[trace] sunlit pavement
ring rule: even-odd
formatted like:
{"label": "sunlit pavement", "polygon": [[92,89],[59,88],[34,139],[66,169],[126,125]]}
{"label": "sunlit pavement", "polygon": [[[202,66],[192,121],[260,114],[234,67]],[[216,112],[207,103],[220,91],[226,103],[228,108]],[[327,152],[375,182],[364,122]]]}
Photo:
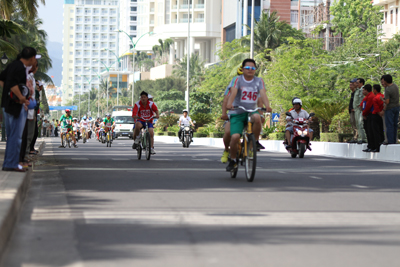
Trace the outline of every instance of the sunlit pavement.
{"label": "sunlit pavement", "polygon": [[235,180],[225,170],[226,165],[219,162],[222,149],[194,146],[188,149],[176,144],[156,144],[156,153],[149,161],[137,159],[130,139],[116,139],[111,148],[92,140],[86,144],[78,143],[79,148],[58,149],[59,139],[49,137],[43,156],[34,168],[31,188],[4,262],[4,266],[370,266],[397,266],[400,243],[400,167],[396,164],[379,162],[310,156],[306,155],[304,159],[291,159],[290,154],[259,152],[257,174],[253,183],[247,183],[242,167]]}

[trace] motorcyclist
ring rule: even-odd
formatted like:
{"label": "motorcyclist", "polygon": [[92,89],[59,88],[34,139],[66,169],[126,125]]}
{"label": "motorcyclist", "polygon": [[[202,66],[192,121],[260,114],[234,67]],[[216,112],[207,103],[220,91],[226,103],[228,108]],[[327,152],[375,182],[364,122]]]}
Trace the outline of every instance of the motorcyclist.
{"label": "motorcyclist", "polygon": [[[181,142],[183,141],[183,137],[182,134],[183,128],[180,126],[189,126],[191,124],[194,128],[194,124],[190,117],[188,115],[188,111],[189,110],[185,109],[183,111],[183,116],[180,117],[179,122],[180,129],[179,130],[178,135]],[[194,134],[192,133],[191,133],[192,135]],[[192,140],[193,142],[193,139]]]}
{"label": "motorcyclist", "polygon": [[[309,114],[303,109],[302,108],[302,103],[301,99],[297,98],[292,99],[293,108],[288,112],[292,115],[291,116],[287,116],[286,119],[287,122],[285,134],[286,144],[286,149],[290,149],[291,147],[291,136],[293,133],[293,127],[292,120],[295,119],[302,118],[308,120],[310,123],[312,120],[312,118],[309,118]],[[312,140],[313,136],[313,131],[310,127],[309,131],[310,141]]]}

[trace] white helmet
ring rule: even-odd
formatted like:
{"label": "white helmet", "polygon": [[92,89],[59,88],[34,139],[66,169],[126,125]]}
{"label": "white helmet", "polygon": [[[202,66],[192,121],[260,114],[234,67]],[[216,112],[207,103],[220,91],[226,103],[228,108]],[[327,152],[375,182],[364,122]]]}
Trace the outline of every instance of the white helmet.
{"label": "white helmet", "polygon": [[153,96],[149,94],[148,97],[148,99],[153,99]]}
{"label": "white helmet", "polygon": [[185,109],[184,108],[183,113],[186,112],[188,113],[188,111],[189,110]]}
{"label": "white helmet", "polygon": [[295,99],[292,101],[293,106],[295,104],[300,104],[300,106],[302,106],[302,102],[301,99],[297,99],[299,98]]}

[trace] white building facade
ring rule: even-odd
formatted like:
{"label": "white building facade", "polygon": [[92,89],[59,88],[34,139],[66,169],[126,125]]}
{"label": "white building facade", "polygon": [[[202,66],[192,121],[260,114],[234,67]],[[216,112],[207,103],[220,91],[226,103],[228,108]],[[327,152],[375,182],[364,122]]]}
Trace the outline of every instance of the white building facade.
{"label": "white building facade", "polygon": [[[164,40],[170,38],[176,42],[171,46],[169,63],[172,64],[177,59],[183,58],[187,53],[188,21],[190,17],[190,49],[191,53],[198,53],[205,63],[212,63],[219,60],[215,53],[221,40],[221,13],[222,1],[208,0],[138,0],[138,12],[137,39],[143,36],[137,44],[136,49],[142,51],[151,51],[153,46],[158,44],[158,39]],[[190,11],[189,8],[189,1],[190,1]]]}
{"label": "white building facade", "polygon": [[399,9],[400,1],[398,0],[373,0],[373,4],[378,6],[382,6],[382,10],[380,11],[384,13],[383,22],[381,28],[383,36],[381,37],[383,41],[386,41],[392,38],[395,34],[399,33],[399,28],[400,18]]}
{"label": "white building facade", "polygon": [[105,70],[105,66],[113,68],[117,66],[117,60],[115,55],[118,55],[118,35],[117,31],[119,22],[119,5],[118,0],[64,0],[63,46],[63,70],[62,87],[66,91],[64,103],[72,98],[74,94],[86,93],[91,88],[98,88],[100,81],[98,75]]}

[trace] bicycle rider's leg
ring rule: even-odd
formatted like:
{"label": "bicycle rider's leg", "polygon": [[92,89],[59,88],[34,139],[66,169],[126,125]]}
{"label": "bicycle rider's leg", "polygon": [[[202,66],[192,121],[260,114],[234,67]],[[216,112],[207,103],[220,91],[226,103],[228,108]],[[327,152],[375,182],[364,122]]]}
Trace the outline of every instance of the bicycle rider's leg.
{"label": "bicycle rider's leg", "polygon": [[259,136],[261,131],[261,117],[259,113],[254,113],[251,117],[251,118],[253,125],[252,129],[254,136],[257,141],[259,140]]}
{"label": "bicycle rider's leg", "polygon": [[142,128],[142,125],[138,120],[135,124],[135,126],[133,136],[133,140],[136,140],[136,137],[139,136],[140,129]]}
{"label": "bicycle rider's leg", "polygon": [[236,159],[237,155],[238,146],[237,145],[240,139],[240,136],[243,130],[244,126],[248,116],[246,112],[241,114],[232,114],[230,120],[230,132],[231,136],[230,147],[230,153],[231,159],[232,161]]}
{"label": "bicycle rider's leg", "polygon": [[149,126],[149,130],[151,141],[151,147],[154,148],[154,128],[150,128]]}
{"label": "bicycle rider's leg", "polygon": [[285,134],[285,138],[287,142],[287,145],[290,146],[291,146],[291,135],[293,131],[293,127],[291,126],[290,126],[286,128]]}
{"label": "bicycle rider's leg", "polygon": [[75,135],[74,135],[72,130],[71,129],[71,133],[70,133],[72,137],[72,139],[74,143],[75,146],[76,144],[76,140]]}
{"label": "bicycle rider's leg", "polygon": [[231,139],[230,130],[230,123],[231,122],[227,121],[224,128],[224,133],[223,140],[225,148],[225,151],[229,152],[229,148]]}

